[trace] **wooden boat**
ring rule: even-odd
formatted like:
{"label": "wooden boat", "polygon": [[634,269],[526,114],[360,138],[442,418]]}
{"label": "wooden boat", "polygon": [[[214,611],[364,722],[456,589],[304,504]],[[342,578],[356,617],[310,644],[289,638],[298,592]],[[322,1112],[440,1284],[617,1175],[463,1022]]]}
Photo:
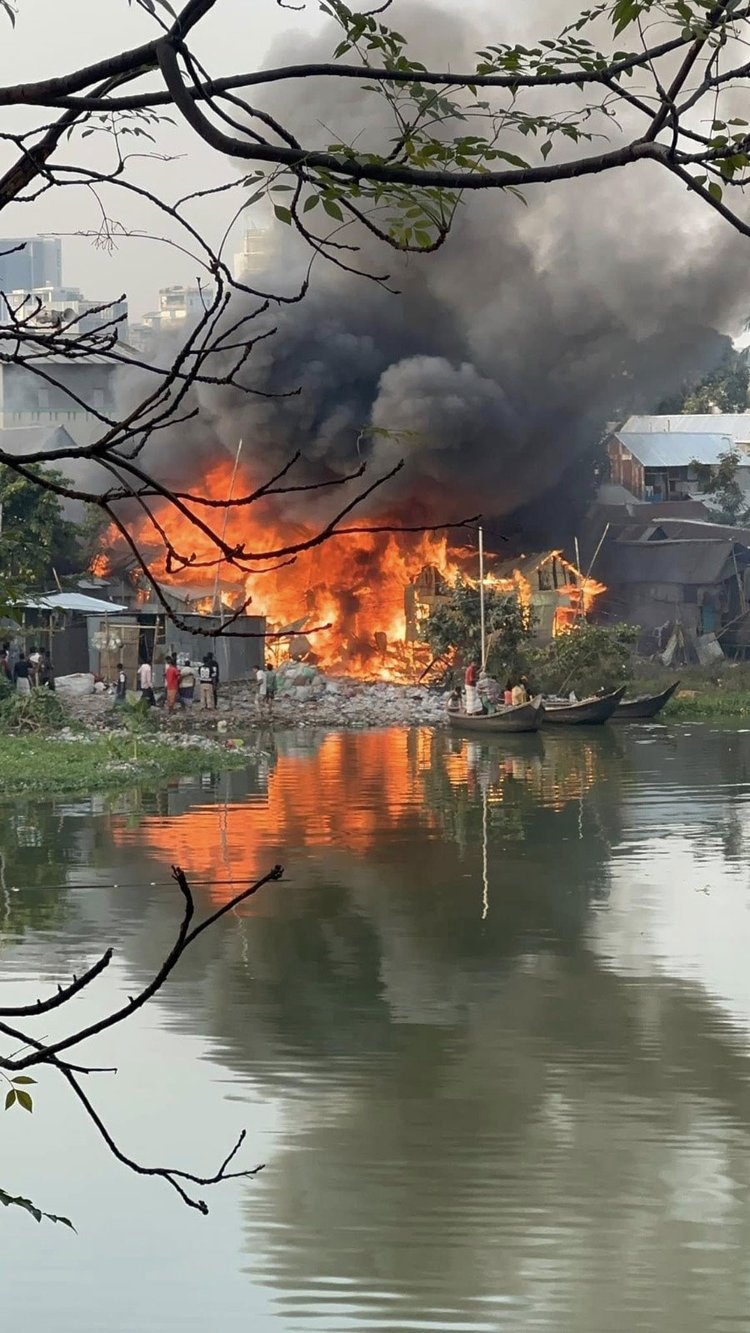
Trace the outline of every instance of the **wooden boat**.
{"label": "wooden boat", "polygon": [[458,731],[486,734],[536,732],[541,724],[544,711],[542,697],[538,696],[523,705],[502,707],[492,714],[478,714],[468,715],[462,711],[448,711],[449,726]]}
{"label": "wooden boat", "polygon": [[642,720],[654,718],[672,698],[680,683],[678,679],[660,694],[639,696],[631,699],[623,698],[612,716],[614,721]]}
{"label": "wooden boat", "polygon": [[566,725],[597,725],[605,723],[614,713],[624,695],[626,687],[623,686],[618,690],[606,695],[596,696],[573,703],[564,701],[544,700],[543,724]]}

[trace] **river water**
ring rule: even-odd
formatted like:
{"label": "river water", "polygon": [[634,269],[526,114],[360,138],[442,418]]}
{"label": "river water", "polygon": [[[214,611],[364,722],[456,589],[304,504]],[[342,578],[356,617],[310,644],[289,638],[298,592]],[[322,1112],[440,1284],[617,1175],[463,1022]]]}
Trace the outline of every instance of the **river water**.
{"label": "river water", "polygon": [[31,1333],[164,1333],[220,1329],[228,1333],[375,1333],[384,1330],[706,1333],[750,1328],[750,897],[748,875],[750,732],[696,726],[610,728],[476,744],[431,731],[280,735],[249,756],[247,771],[181,782],[158,794],[5,805],[0,822],[1,1004],[47,992],[113,942],[118,954],[108,973],[77,1002],[76,1018],[85,1021],[142,985],[168,946],[179,913],[168,867],[178,861],[192,877],[201,913],[221,904],[248,877],[281,860],[287,874],[201,939],[159,999],[108,1042],[90,1043],[86,1056],[120,1070],[90,1077],[87,1088],[124,1148],[144,1162],[214,1171],[241,1128],[248,1129],[241,1165],[266,1164],[259,1176],[209,1192],[210,1217],[187,1210],[162,1182],[134,1178],[111,1157],[52,1073],[41,1074],[32,1117],[17,1108],[3,1116],[0,1186],[74,1219],[78,1234],[3,1210],[0,1302],[4,1323]]}

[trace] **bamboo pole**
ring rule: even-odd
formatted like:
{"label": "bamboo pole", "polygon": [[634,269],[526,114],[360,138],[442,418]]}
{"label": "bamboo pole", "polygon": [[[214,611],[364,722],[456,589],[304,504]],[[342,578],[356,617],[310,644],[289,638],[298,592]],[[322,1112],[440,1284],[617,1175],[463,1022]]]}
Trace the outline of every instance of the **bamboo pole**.
{"label": "bamboo pole", "polygon": [[[233,497],[233,493],[240,457],[243,445],[243,441],[240,437],[238,444],[231,477],[229,491],[227,499],[229,502]],[[215,615],[217,610],[219,580],[222,562],[221,556],[217,564],[213,603]],[[224,509],[224,514],[222,532],[222,542],[225,542],[229,509],[227,504]],[[221,615],[222,627],[224,622],[223,611],[222,605]]]}
{"label": "bamboo pole", "polygon": [[482,671],[486,669],[486,636],[485,613],[484,590],[484,560],[483,529],[481,524],[478,529],[479,559],[480,603],[481,660]]}

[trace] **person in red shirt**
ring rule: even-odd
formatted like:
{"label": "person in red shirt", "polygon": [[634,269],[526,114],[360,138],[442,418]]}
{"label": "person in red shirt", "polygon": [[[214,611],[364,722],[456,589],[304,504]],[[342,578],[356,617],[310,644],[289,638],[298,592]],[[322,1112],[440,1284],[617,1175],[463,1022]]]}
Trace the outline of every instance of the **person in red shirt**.
{"label": "person in red shirt", "polygon": [[473,715],[481,712],[482,710],[477,689],[478,671],[478,664],[472,661],[466,668],[464,680],[465,688],[465,710],[467,715]]}
{"label": "person in red shirt", "polygon": [[173,711],[177,704],[180,679],[180,671],[173,658],[168,658],[165,673],[166,695],[166,706],[168,711]]}

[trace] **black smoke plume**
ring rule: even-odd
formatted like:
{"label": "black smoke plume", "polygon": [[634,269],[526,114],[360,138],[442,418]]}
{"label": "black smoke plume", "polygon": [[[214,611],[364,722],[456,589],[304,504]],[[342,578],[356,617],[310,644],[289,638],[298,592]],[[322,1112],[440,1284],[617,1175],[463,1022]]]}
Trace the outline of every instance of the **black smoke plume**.
{"label": "black smoke plume", "polygon": [[[737,327],[744,312],[739,238],[694,205],[680,187],[648,164],[606,177],[528,190],[526,205],[506,195],[466,199],[448,244],[436,256],[404,259],[364,239],[358,261],[373,273],[387,267],[396,296],[371,282],[316,261],[309,298],[278,312],[276,337],[260,346],[248,367],[248,385],[278,395],[300,386],[297,397],[272,399],[202,391],[200,421],[180,436],[180,457],[195,469],[197,445],[202,467],[218,444],[231,451],[241,436],[244,461],[255,478],[264,476],[301,448],[311,476],[340,476],[367,457],[373,474],[405,456],[405,471],[372,501],[371,512],[393,514],[410,521],[439,521],[479,511],[522,541],[565,542],[591,499],[597,449],[608,421],[651,410],[687,382],[696,381],[717,363],[728,341],[715,330]],[[354,83],[286,84],[264,104],[308,143],[323,145],[344,134],[366,144],[388,134],[382,106]],[[470,63],[473,50],[505,35],[492,18],[478,31],[438,7],[396,4],[387,17],[416,38],[420,54],[443,68]],[[292,34],[269,54],[269,64],[327,56],[335,42],[329,29],[313,41]],[[287,234],[264,282],[285,288],[310,256]],[[527,25],[536,37],[555,31],[560,5],[531,4]],[[290,522],[310,511],[287,505]]]}

